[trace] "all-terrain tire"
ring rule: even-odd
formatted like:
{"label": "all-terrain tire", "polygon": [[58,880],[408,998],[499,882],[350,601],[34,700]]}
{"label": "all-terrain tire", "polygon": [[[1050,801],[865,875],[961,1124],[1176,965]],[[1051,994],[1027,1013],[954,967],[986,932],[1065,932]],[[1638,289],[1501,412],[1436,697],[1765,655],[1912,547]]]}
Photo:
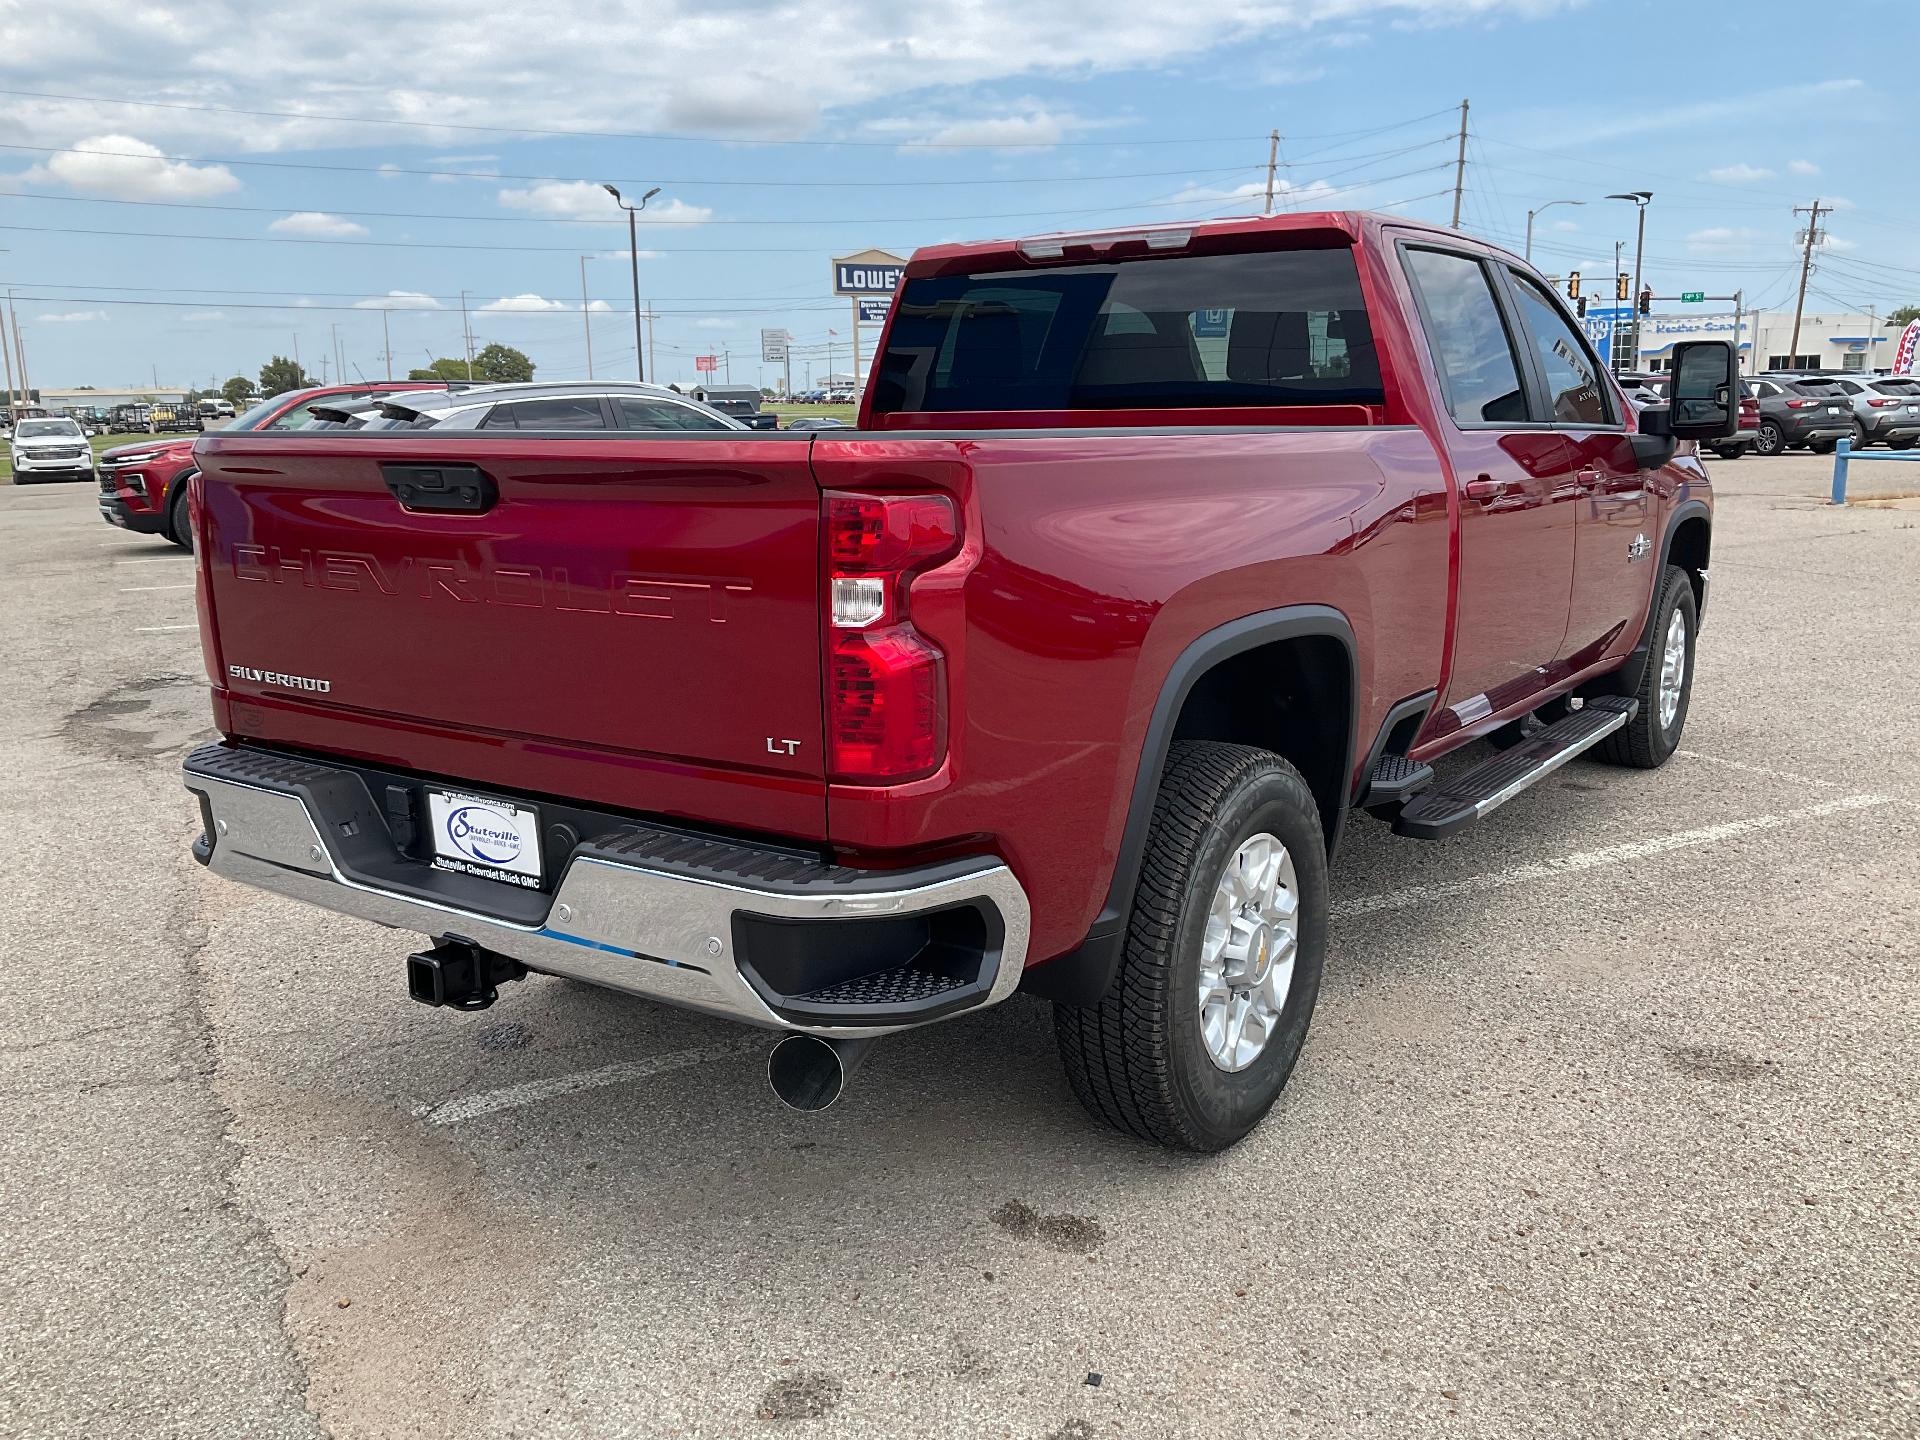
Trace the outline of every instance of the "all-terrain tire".
{"label": "all-terrain tire", "polygon": [[[1203,1152],[1222,1150],[1245,1136],[1272,1107],[1287,1082],[1304,1042],[1322,975],[1328,910],[1327,859],[1319,808],[1308,785],[1293,765],[1266,749],[1214,742],[1182,742],[1173,746],[1157,797],[1118,972],[1105,997],[1094,1007],[1055,1005],[1056,1038],[1070,1084],[1089,1112],[1125,1132],[1166,1147]],[[1298,915],[1294,968],[1279,1018],[1257,1058],[1238,1071],[1223,1070],[1210,1056],[1201,1028],[1199,986],[1201,952],[1215,891],[1242,842],[1264,832],[1282,841],[1294,865]]]}
{"label": "all-terrain tire", "polygon": [[[1626,767],[1650,769],[1663,765],[1679,744],[1689,709],[1698,621],[1696,601],[1689,574],[1678,566],[1665,568],[1656,598],[1650,652],[1635,695],[1640,705],[1633,720],[1601,741],[1591,753],[1598,759]],[[1670,719],[1663,718],[1661,701],[1667,642],[1677,615],[1684,627],[1684,650],[1679,669],[1677,705]]]}

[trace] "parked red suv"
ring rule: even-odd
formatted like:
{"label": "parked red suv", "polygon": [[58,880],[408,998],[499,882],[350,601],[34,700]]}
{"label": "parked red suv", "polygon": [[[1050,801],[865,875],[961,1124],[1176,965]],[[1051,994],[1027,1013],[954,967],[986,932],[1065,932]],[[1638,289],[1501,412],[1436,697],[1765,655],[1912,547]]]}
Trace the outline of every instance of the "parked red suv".
{"label": "parked red suv", "polygon": [[[107,449],[98,457],[99,507],[105,521],[134,533],[163,535],[184,548],[192,548],[192,535],[187,522],[184,483],[196,470],[193,454],[195,434],[170,438],[161,437]],[[297,429],[304,424],[314,403],[390,391],[416,391],[439,388],[431,383],[414,381],[314,387],[269,397],[225,425],[225,431],[281,431]]]}
{"label": "parked red suv", "polygon": [[[1652,769],[1680,742],[1708,579],[1711,485],[1695,446],[1734,436],[1738,411],[1731,346],[1710,340],[1676,346],[1670,405],[1633,412],[1551,285],[1515,256],[1454,232],[1374,214],[1296,214],[929,248],[906,265],[855,430],[634,435],[505,429],[208,434],[197,443],[202,639],[220,740],[185,762],[204,822],[194,853],[220,875],[428,938],[405,967],[414,999],[471,1010],[533,969],[777,1031],[768,1066],[777,1093],[802,1109],[830,1102],[873,1037],[973,1013],[1023,989],[1051,1000],[1072,1087],[1095,1116],[1162,1145],[1212,1151],[1243,1137],[1274,1104],[1302,1049],[1327,953],[1330,860],[1354,810],[1420,842],[1454,834],[1579,754]],[[1437,777],[1433,761],[1485,736],[1497,753]]]}

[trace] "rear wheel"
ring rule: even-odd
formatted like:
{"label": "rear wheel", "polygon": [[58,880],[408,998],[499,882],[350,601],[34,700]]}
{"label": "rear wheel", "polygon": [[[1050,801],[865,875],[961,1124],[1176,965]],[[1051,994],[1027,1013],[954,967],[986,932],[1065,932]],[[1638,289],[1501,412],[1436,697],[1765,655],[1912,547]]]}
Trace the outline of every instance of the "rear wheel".
{"label": "rear wheel", "polygon": [[1071,1085],[1089,1112],[1128,1133],[1171,1148],[1215,1152],[1240,1140],[1266,1115],[1288,1080],[1304,1041],[1320,982],[1327,918],[1327,860],[1318,806],[1302,776],[1280,756],[1257,748],[1212,742],[1184,742],[1174,747],[1158,794],[1118,974],[1098,1006],[1055,1006],[1056,1036]]}
{"label": "rear wheel", "polygon": [[1763,421],[1756,436],[1756,449],[1762,456],[1774,456],[1784,453],[1786,446],[1785,436],[1780,427],[1773,421]]}
{"label": "rear wheel", "polygon": [[1635,695],[1640,704],[1633,720],[1601,741],[1592,753],[1599,759],[1631,768],[1659,768],[1677,748],[1689,710],[1697,624],[1697,606],[1690,576],[1678,566],[1667,566],[1656,600],[1652,649]]}
{"label": "rear wheel", "polygon": [[194,547],[187,499],[188,483],[191,478],[190,473],[174,480],[168,504],[166,531],[167,538],[175,544],[191,553]]}
{"label": "rear wheel", "polygon": [[1851,439],[1851,449],[1856,452],[1865,449],[1871,442],[1864,424],[1857,420],[1853,424]]}

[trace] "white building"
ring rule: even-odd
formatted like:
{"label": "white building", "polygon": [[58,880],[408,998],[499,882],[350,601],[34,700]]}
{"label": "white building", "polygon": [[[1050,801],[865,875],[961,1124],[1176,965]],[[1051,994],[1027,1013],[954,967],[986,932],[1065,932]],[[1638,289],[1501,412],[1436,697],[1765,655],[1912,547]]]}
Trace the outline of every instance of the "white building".
{"label": "white building", "polygon": [[1665,370],[1676,342],[1698,339],[1737,341],[1743,373],[1786,369],[1883,370],[1891,365],[1901,330],[1887,325],[1884,317],[1858,313],[1803,314],[1797,353],[1792,350],[1794,319],[1792,310],[1743,311],[1739,317],[1739,334],[1735,334],[1735,312],[1717,305],[1711,313],[1669,309],[1640,319],[1642,333],[1637,365],[1632,354],[1631,313],[1589,306],[1585,329],[1606,356],[1617,324],[1624,344],[1618,368],[1657,372]]}

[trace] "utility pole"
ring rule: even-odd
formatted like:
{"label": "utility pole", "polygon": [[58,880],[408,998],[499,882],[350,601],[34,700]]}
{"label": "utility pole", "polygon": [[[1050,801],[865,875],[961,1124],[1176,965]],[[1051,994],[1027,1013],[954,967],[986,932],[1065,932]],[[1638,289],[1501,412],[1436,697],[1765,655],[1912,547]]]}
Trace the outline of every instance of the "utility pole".
{"label": "utility pole", "polygon": [[1277,159],[1280,136],[1278,130],[1274,129],[1270,134],[1270,149],[1267,170],[1264,215],[1273,213],[1277,173]]}
{"label": "utility pole", "polygon": [[467,291],[463,289],[460,293],[466,360],[467,379],[471,382],[474,378],[473,369],[473,340],[467,302]]}
{"label": "utility pole", "polygon": [[296,374],[303,381],[307,378],[300,360],[297,330],[292,337],[293,358],[296,368]]}
{"label": "utility pole", "polygon": [[1734,322],[1734,372],[1737,377],[1741,372],[1741,338],[1743,318],[1743,289],[1737,289],[1734,294],[1735,313]]}
{"label": "utility pole", "polygon": [[1810,273],[1812,252],[1819,238],[1819,223],[1823,215],[1832,213],[1833,207],[1823,207],[1817,197],[1811,207],[1796,207],[1794,213],[1809,215],[1803,252],[1803,261],[1798,290],[1788,364],[1789,369],[1798,368],[1799,346],[1805,297]]}
{"label": "utility pole", "polygon": [[[646,326],[647,370],[658,375],[654,347],[654,322],[656,315],[649,300],[644,315]],[[636,342],[638,345],[639,333],[639,326],[636,320]]]}
{"label": "utility pole", "polygon": [[385,308],[381,309],[383,332],[383,356],[386,366],[386,378],[389,382],[393,379],[392,356],[389,325],[389,311]]}
{"label": "utility pole", "polygon": [[1460,123],[1456,164],[1456,174],[1453,196],[1451,228],[1456,230],[1460,228],[1468,128],[1469,100],[1463,99],[1460,108]]}
{"label": "utility pole", "polygon": [[33,395],[24,346],[24,338],[13,303],[13,293],[10,288],[7,292],[7,307],[8,319],[11,324],[15,358],[19,374],[19,386],[23,402],[32,403]]}
{"label": "utility pole", "polygon": [[6,324],[4,314],[0,314],[0,358],[4,358],[4,365],[6,380],[6,407],[11,414],[15,401],[14,378],[10,334]]}
{"label": "utility pole", "polygon": [[332,323],[331,329],[334,348],[335,364],[335,372],[343,382],[346,372],[346,367],[339,334],[339,327],[337,323]]}
{"label": "utility pole", "polygon": [[722,359],[723,373],[727,384],[731,385],[730,358],[730,349],[723,344],[722,351]]}
{"label": "utility pole", "polygon": [[585,331],[587,378],[591,381],[594,377],[594,368],[589,304],[586,269],[587,256],[581,255],[580,260],[583,326]]}

